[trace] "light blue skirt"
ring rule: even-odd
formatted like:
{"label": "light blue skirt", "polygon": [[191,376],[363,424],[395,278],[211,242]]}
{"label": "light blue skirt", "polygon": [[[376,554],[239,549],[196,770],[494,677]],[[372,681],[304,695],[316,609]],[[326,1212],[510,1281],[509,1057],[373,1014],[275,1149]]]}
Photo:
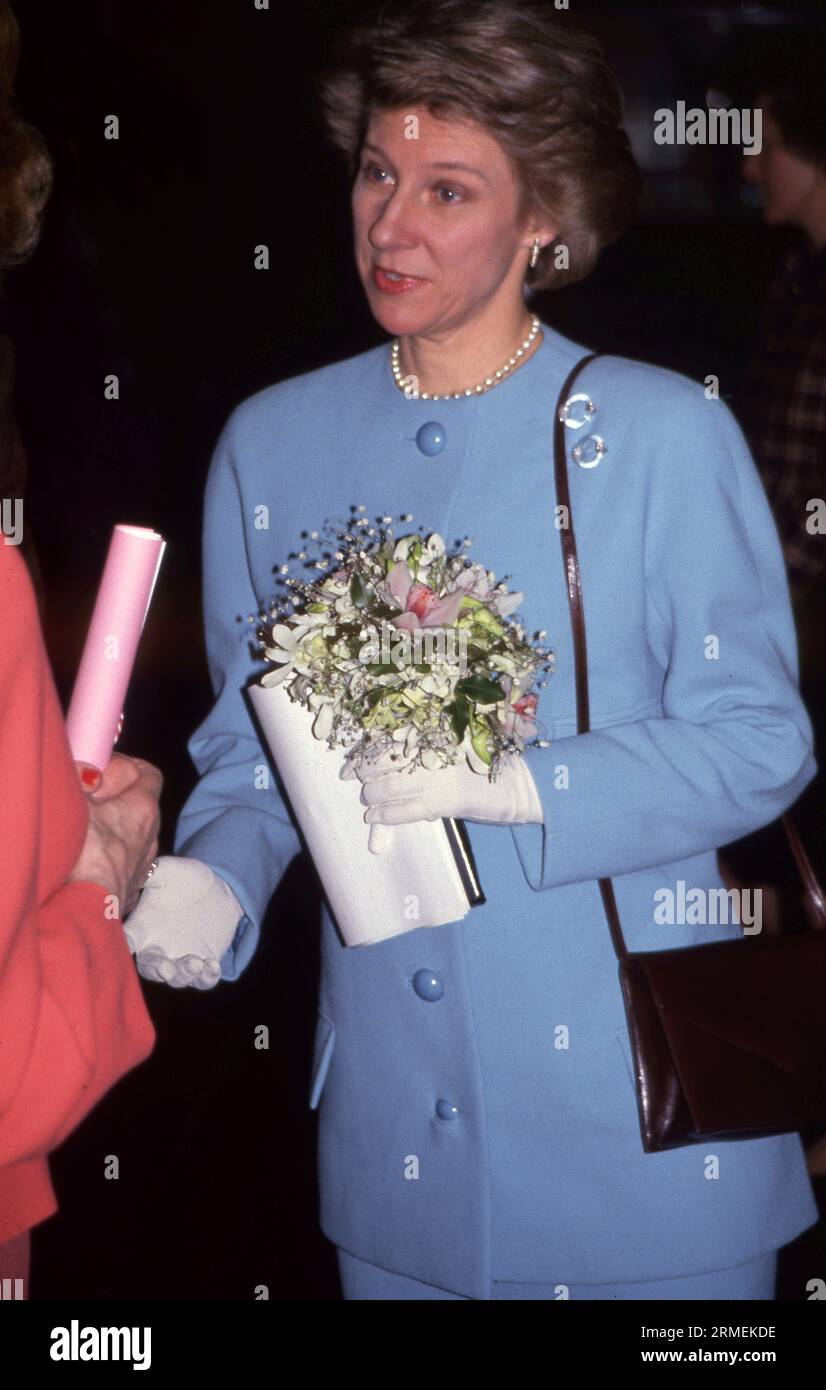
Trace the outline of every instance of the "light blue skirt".
{"label": "light blue skirt", "polygon": [[[729,1268],[666,1279],[628,1283],[563,1285],[495,1282],[491,1285],[490,1298],[494,1300],[575,1300],[773,1300],[775,1295],[777,1251],[772,1251],[748,1262]],[[471,1301],[464,1296],[372,1265],[355,1257],[340,1247],[336,1247],[344,1300],[450,1300]]]}

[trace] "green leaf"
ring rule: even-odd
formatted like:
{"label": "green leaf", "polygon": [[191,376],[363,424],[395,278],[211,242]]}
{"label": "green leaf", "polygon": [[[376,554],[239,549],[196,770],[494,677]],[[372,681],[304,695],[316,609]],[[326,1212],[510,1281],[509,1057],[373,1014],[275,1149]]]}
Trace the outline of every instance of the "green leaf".
{"label": "green leaf", "polygon": [[476,720],[471,735],[471,742],[474,749],[479,756],[486,764],[491,765],[493,753],[489,728],[484,720]]}
{"label": "green leaf", "polygon": [[480,605],[473,615],[475,625],[490,633],[495,636],[501,636],[505,630],[503,625],[485,605]]}
{"label": "green leaf", "polygon": [[467,657],[469,661],[476,661],[488,656],[488,649],[470,640],[467,642]]}
{"label": "green leaf", "polygon": [[495,681],[482,676],[469,676],[458,682],[455,688],[469,698],[484,704],[498,702],[504,699],[504,692],[499,684]]}
{"label": "green leaf", "polygon": [[457,694],[454,699],[446,707],[450,714],[453,729],[458,743],[462,742],[470,717],[470,707],[468,702],[461,694]]}

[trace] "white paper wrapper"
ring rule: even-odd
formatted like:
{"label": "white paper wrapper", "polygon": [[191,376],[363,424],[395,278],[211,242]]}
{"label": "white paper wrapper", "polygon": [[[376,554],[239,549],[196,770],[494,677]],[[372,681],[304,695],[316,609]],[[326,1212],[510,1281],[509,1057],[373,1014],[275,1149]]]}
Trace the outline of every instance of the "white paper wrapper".
{"label": "white paper wrapper", "polygon": [[339,779],[345,750],[330,747],[312,734],[313,713],[289,696],[283,684],[271,686],[251,685],[248,693],[295,814],[299,822],[342,937],[348,946],[370,944],[420,927],[441,925],[464,918],[471,905],[444,821],[422,821],[387,828],[386,847],[378,855],[368,848],[371,827],[364,821],[365,808],[360,799],[361,781]]}

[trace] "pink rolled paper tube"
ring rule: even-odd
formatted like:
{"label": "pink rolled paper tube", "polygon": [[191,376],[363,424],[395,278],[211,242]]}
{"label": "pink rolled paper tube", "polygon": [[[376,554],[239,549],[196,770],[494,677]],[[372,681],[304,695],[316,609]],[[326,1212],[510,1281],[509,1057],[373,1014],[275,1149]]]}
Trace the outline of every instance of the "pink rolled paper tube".
{"label": "pink rolled paper tube", "polygon": [[92,618],[66,720],[67,735],[74,758],[104,770],[110,761],[139,642],[166,544],[162,537],[150,529],[119,524],[114,529]]}

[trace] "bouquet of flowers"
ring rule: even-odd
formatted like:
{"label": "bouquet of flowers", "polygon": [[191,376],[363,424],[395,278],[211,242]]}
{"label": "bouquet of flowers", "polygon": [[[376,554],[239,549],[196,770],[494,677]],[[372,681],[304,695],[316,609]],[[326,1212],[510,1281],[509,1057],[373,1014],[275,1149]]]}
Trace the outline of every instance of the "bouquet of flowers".
{"label": "bouquet of flowers", "polygon": [[[274,601],[258,639],[270,667],[250,692],[268,742],[348,945],[371,941],[419,925],[437,925],[465,915],[469,906],[467,882],[460,870],[453,822],[418,822],[392,828],[393,862],[379,868],[360,857],[360,849],[378,850],[380,826],[366,827],[357,789],[340,780],[364,758],[390,756],[394,766],[416,765],[434,770],[465,759],[474,771],[495,780],[502,757],[521,753],[538,732],[536,683],[544,684],[553,666],[553,652],[527,641],[523,626],[512,617],[524,597],[466,555],[466,547],[449,553],[440,534],[406,534],[397,539],[387,517],[378,528],[358,516],[319,560],[311,561],[304,550],[297,556],[322,573],[308,579],[282,578],[287,591]],[[414,874],[413,863],[428,877],[426,920],[398,917],[399,883]],[[361,878],[344,886],[355,856]]]}
{"label": "bouquet of flowers", "polygon": [[281,684],[313,713],[313,736],[348,750],[350,760],[370,754],[379,746],[396,745],[401,757],[433,770],[465,757],[474,770],[494,777],[500,756],[524,749],[526,739],[535,737],[538,694],[529,692],[539,671],[552,669],[552,653],[526,643],[523,627],[509,618],[524,597],[495,582],[495,574],[466,559],[463,551],[447,553],[442,536],[410,534],[394,541],[393,531],[381,531],[375,543],[365,546],[362,537],[347,532],[334,569],[322,579],[290,582],[292,614],[281,611],[263,639],[265,655],[275,667],[262,677],[261,685]]}

